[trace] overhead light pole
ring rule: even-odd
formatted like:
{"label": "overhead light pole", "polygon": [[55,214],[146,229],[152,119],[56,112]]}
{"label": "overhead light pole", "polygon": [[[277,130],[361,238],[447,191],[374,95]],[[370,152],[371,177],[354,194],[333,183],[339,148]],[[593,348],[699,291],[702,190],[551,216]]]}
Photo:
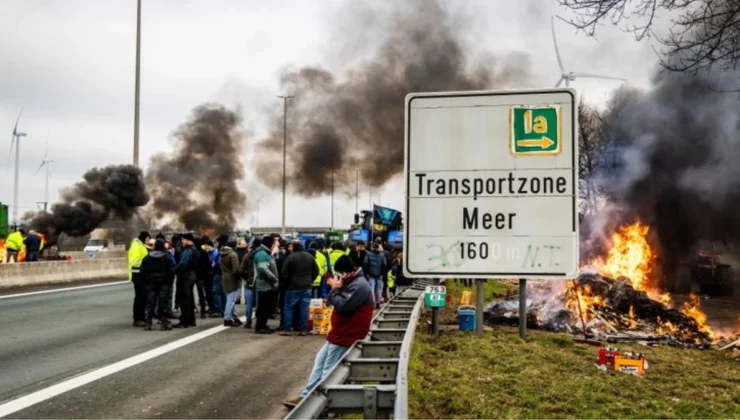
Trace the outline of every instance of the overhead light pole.
{"label": "overhead light pole", "polygon": [[141,10],[142,4],[141,0],[137,0],[137,20],[136,43],[136,53],[135,76],[135,93],[134,116],[134,136],[133,159],[133,164],[135,167],[139,167],[139,131],[140,109],[140,66],[141,44]]}
{"label": "overhead light pole", "polygon": [[279,95],[276,97],[283,99],[284,104],[283,133],[283,154],[282,185],[282,217],[281,234],[284,235],[286,234],[286,167],[287,143],[287,105],[288,99],[294,98],[294,96],[286,95]]}

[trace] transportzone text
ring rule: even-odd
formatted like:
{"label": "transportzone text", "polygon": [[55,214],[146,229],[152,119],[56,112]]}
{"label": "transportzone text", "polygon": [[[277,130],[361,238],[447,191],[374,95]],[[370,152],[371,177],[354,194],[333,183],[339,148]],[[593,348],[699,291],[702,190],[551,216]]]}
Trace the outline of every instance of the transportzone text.
{"label": "transportzone text", "polygon": [[[567,178],[562,176],[515,176],[510,171],[506,177],[441,178],[431,178],[425,173],[415,173],[418,197],[430,196],[441,197],[471,196],[476,201],[478,197],[497,196],[521,196],[536,195],[540,196],[555,195],[565,195],[568,191],[568,185]],[[463,229],[468,230],[486,229],[507,230],[513,229],[517,213],[487,213],[479,212],[478,207],[468,208],[463,206],[462,214]]]}

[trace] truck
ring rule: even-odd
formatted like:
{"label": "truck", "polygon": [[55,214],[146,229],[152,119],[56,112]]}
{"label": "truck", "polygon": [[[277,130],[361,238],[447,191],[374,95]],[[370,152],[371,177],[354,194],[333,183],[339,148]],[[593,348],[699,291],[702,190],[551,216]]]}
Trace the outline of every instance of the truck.
{"label": "truck", "polygon": [[712,296],[732,296],[734,293],[736,280],[734,270],[727,255],[724,251],[725,245],[723,241],[707,240],[700,242],[687,259],[680,262],[677,278],[672,292],[681,293],[697,292]]}

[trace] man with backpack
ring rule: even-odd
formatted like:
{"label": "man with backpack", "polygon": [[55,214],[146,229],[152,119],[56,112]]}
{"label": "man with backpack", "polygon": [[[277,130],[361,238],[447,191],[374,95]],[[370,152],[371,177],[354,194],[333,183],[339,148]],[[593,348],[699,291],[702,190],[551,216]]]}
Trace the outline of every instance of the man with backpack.
{"label": "man with backpack", "polygon": [[164,240],[158,238],[154,244],[154,248],[142,261],[139,274],[146,287],[146,309],[145,330],[150,331],[152,328],[152,323],[155,312],[155,305],[158,307],[156,311],[159,315],[162,331],[171,330],[172,328],[168,316],[167,316],[171,285],[174,279],[174,260],[170,254],[166,251]]}

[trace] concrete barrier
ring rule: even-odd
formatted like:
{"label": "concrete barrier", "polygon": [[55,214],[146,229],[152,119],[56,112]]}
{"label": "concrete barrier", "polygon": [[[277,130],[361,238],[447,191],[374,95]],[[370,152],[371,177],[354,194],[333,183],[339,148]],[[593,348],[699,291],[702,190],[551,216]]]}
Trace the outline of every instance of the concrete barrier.
{"label": "concrete barrier", "polygon": [[[74,260],[87,260],[100,259],[123,258],[127,257],[127,251],[109,251],[93,252],[73,251],[70,252],[60,252],[60,255],[69,256]],[[92,254],[92,257],[89,255]]]}
{"label": "concrete barrier", "polygon": [[115,279],[124,280],[128,278],[128,266],[126,258],[108,258],[104,259],[61,261],[44,261],[29,263],[7,264],[0,264],[0,289],[27,286],[97,280],[110,280]]}

